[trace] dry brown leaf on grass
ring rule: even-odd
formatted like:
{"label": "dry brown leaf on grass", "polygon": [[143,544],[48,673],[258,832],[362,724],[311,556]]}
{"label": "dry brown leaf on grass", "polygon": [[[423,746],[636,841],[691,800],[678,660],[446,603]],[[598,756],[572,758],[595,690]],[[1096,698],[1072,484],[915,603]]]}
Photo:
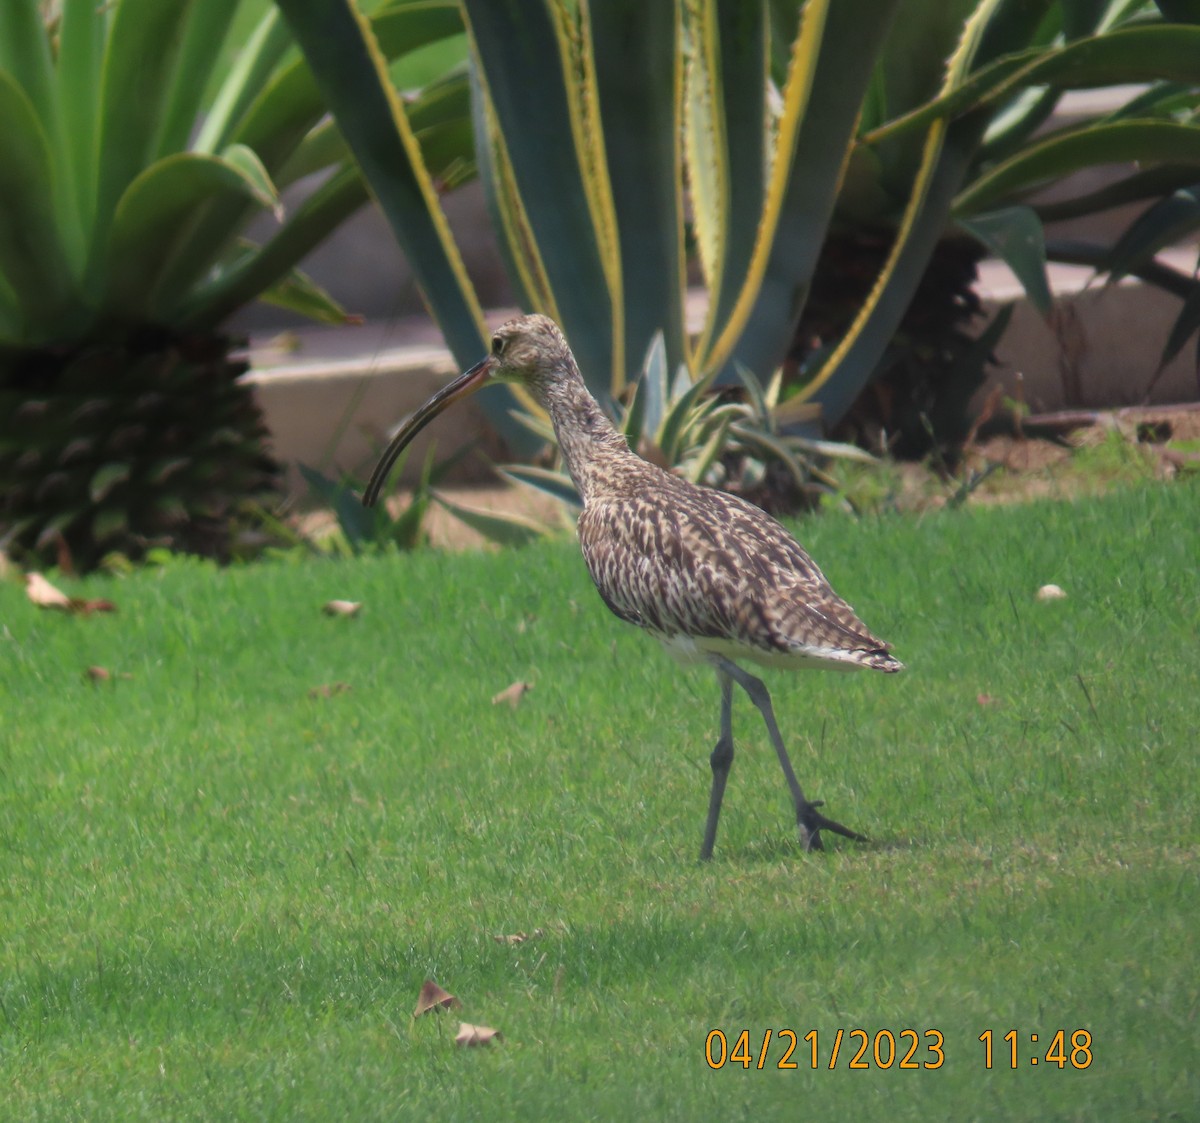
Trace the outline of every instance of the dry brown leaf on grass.
{"label": "dry brown leaf on grass", "polygon": [[132,674],[125,672],[115,674],[104,667],[97,665],[93,665],[86,668],[84,678],[94,683],[116,680],[132,680]]}
{"label": "dry brown leaf on grass", "polygon": [[322,607],[322,612],[327,615],[352,617],[358,614],[362,607],[362,602],[356,602],[345,600],[336,599],[326,602]]}
{"label": "dry brown leaf on grass", "polygon": [[537,928],[531,933],[527,933],[523,931],[510,934],[496,934],[492,937],[495,942],[512,946],[518,945],[532,939],[540,938],[544,933],[543,929]]}
{"label": "dry brown leaf on grass", "polygon": [[347,683],[338,681],[332,684],[321,684],[310,688],[307,692],[308,698],[329,698],[336,695],[348,692],[353,688]]}
{"label": "dry brown leaf on grass", "polygon": [[116,612],[115,603],[105,599],[89,599],[69,597],[53,585],[38,572],[26,573],[26,591],[28,599],[38,607],[63,611],[87,616],[97,612]]}
{"label": "dry brown leaf on grass", "polygon": [[493,696],[491,700],[493,705],[506,703],[514,710],[518,707],[526,693],[534,687],[532,683],[517,681]]}
{"label": "dry brown leaf on grass", "polygon": [[39,573],[29,572],[25,578],[27,596],[31,602],[39,607],[69,611],[71,607],[71,599],[53,585]]}
{"label": "dry brown leaf on grass", "polygon": [[443,989],[433,979],[426,979],[422,987],[413,1014],[414,1018],[434,1010],[447,1009],[461,1005],[460,1000]]}
{"label": "dry brown leaf on grass", "polygon": [[459,1031],[455,1039],[456,1045],[469,1047],[489,1044],[494,1039],[503,1040],[502,1034],[497,1030],[490,1027],[465,1023],[460,1023]]}
{"label": "dry brown leaf on grass", "polygon": [[984,706],[996,704],[1000,703],[1001,699],[986,693],[979,693],[976,700],[979,705]]}
{"label": "dry brown leaf on grass", "polygon": [[96,613],[112,613],[117,611],[117,607],[112,601],[105,599],[89,599],[71,598],[71,612],[87,616]]}

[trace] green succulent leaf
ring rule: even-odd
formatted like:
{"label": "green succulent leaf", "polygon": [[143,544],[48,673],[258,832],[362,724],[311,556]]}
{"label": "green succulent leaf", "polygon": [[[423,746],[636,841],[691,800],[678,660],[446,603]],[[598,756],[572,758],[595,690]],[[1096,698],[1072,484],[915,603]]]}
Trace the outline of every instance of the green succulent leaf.
{"label": "green succulent leaf", "polygon": [[482,314],[420,155],[421,151],[397,96],[386,80],[384,60],[364,19],[345,1],[323,5],[319,12],[300,0],[280,0],[280,6],[289,22],[333,114],[379,200],[458,361],[465,368],[488,348]]}
{"label": "green succulent leaf", "polygon": [[233,199],[259,200],[264,192],[260,179],[225,158],[196,153],[183,153],[164,158],[141,173],[123,194],[114,214],[108,250],[108,308],[116,314],[135,316],[148,307],[170,312],[220,248],[211,246],[202,258],[193,253],[196,226],[203,222],[211,207]]}
{"label": "green succulent leaf", "polygon": [[1106,261],[1108,283],[1114,283],[1130,272],[1132,268],[1150,259],[1161,250],[1190,236],[1200,227],[1200,188],[1190,187],[1178,191],[1152,205],[1127,228],[1113,246]]}
{"label": "green succulent leaf", "polygon": [[570,507],[582,509],[582,500],[567,472],[533,466],[513,464],[500,469],[501,476],[514,482],[532,487]]}
{"label": "green succulent leaf", "polygon": [[481,510],[452,501],[442,492],[434,490],[430,493],[433,500],[459,520],[479,533],[492,542],[504,546],[524,546],[551,535],[552,530],[539,522],[513,512],[505,513],[495,513]]}
{"label": "green succulent leaf", "polygon": [[1010,266],[1038,311],[1044,316],[1050,315],[1052,300],[1046,269],[1046,251],[1043,227],[1035,211],[1028,206],[1013,206],[959,220],[959,225]]}
{"label": "green succulent leaf", "polygon": [[297,313],[317,322],[339,325],[361,322],[361,317],[350,314],[325,290],[300,269],[293,269],[285,277],[261,292],[260,299],[265,303]]}
{"label": "green succulent leaf", "polygon": [[668,410],[668,358],[663,333],[659,332],[654,335],[646,355],[639,381],[639,392],[644,401],[643,419],[639,427],[640,432],[651,439],[657,440]]}
{"label": "green succulent leaf", "polygon": [[374,542],[377,523],[377,514],[375,510],[364,507],[349,483],[335,481],[309,465],[299,463],[297,467],[306,482],[315,494],[334,511],[340,527],[353,550],[357,552],[365,545]]}
{"label": "green succulent leaf", "polygon": [[1200,330],[1200,285],[1195,285],[1185,299],[1179,314],[1171,329],[1160,358],[1158,369],[1159,373],[1179,355],[1190,338]]}
{"label": "green succulent leaf", "polygon": [[204,110],[204,93],[236,10],[242,0],[204,0],[191,5],[187,20],[181,32],[181,45],[177,62],[170,76],[170,89],[166,101],[154,155],[158,158],[188,149],[189,138]]}
{"label": "green succulent leaf", "polygon": [[277,189],[264,165],[253,150],[242,144],[231,144],[221,151],[220,158],[223,162],[236,169],[251,188],[251,197],[264,208],[270,210],[277,221],[283,222],[284,210]]}
{"label": "green succulent leaf", "polygon": [[277,6],[270,6],[267,10],[246,43],[238,53],[207,114],[193,147],[195,151],[212,153],[232,142],[234,130],[241,124],[250,106],[260,98],[278,64],[285,56],[292,42]]}
{"label": "green succulent leaf", "polygon": [[57,177],[50,144],[32,102],[9,74],[0,70],[0,134],[4,139],[4,153],[0,163],[0,277],[27,326],[21,337],[9,342],[23,342],[50,328],[75,301],[78,262],[72,260],[54,204],[53,192],[46,189]]}
{"label": "green succulent leaf", "polygon": [[100,78],[98,132],[99,163],[95,213],[97,222],[94,249],[102,253],[110,216],[135,178],[151,163],[166,119],[172,86],[171,77],[180,52],[183,28],[195,0],[164,3],[159,0],[121,0],[111,13]]}
{"label": "green succulent leaf", "polygon": [[1200,126],[1162,121],[1119,121],[1112,123],[1100,123],[1052,136],[1028,146],[1025,150],[982,175],[956,197],[954,207],[955,216],[968,216],[989,209],[1036,185],[1091,165],[1127,162],[1200,165]]}

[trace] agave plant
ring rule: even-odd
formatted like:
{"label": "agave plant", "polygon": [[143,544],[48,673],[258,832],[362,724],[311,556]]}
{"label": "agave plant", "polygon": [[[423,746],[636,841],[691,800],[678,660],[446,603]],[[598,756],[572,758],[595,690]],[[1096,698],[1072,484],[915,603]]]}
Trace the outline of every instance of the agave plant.
{"label": "agave plant", "polygon": [[[766,384],[790,351],[829,231],[857,222],[872,230],[882,246],[855,315],[805,361],[804,385],[776,408],[774,422],[790,428],[817,406],[826,428],[842,419],[874,374],[938,244],[956,224],[1010,260],[1036,301],[1047,305],[1046,248],[1037,211],[1023,201],[1025,193],[1049,179],[1092,164],[1134,159],[1146,170],[1125,191],[1173,190],[1195,180],[1200,130],[1188,115],[1200,68],[1200,28],[1171,24],[1156,6],[1136,0],[940,0],[901,6],[894,0],[777,0],[769,4],[716,0],[497,3],[463,0],[470,42],[477,161],[509,272],[524,308],[549,313],[562,324],[595,395],[615,409],[651,340],[661,331],[669,370],[686,365],[691,381],[735,379],[739,363]],[[370,33],[348,0],[324,6],[319,19],[302,0],[279,0],[337,117],[411,259],[423,260],[426,298],[464,367],[484,349],[484,339],[452,245],[443,238],[431,192],[392,190],[387,168],[403,167],[406,182],[425,180],[402,107],[375,96]],[[1034,132],[1063,91],[1130,82],[1175,83],[1128,105],[1123,116],[1040,137]],[[709,299],[699,332],[686,330],[684,289],[692,242]],[[493,416],[505,423],[511,403],[496,398]]]}
{"label": "agave plant", "polygon": [[[369,195],[332,122],[310,73],[274,7],[265,12],[224,74],[218,72],[231,27],[240,26],[242,0],[58,0],[6,0],[0,7],[0,132],[6,149],[0,170],[0,547],[37,552],[64,542],[78,565],[91,565],[107,550],[137,556],[155,542],[220,556],[228,550],[232,519],[241,501],[271,488],[274,476],[261,419],[220,328],[231,312],[260,297],[330,322],[347,315],[294,266]],[[429,86],[408,108],[416,133],[425,133],[425,174],[450,184],[471,170],[464,73]],[[382,61],[463,32],[455,8],[397,1],[378,6],[369,24]],[[286,213],[280,193],[301,176],[320,171],[320,185]],[[247,241],[246,226],[265,211],[279,222],[261,245]]]}
{"label": "agave plant", "polygon": [[[985,37],[994,44],[955,79],[962,42],[944,76],[939,59],[950,54],[965,16],[990,6],[917,2],[890,36],[860,127],[817,280],[799,332],[801,361],[824,371],[801,396],[821,400],[830,416],[842,415],[867,376],[886,378],[888,385],[854,410],[858,422],[870,416],[912,453],[928,445],[927,428],[952,442],[966,431],[965,404],[983,376],[978,350],[961,328],[979,307],[970,290],[976,260],[987,250],[1008,260],[1037,308],[1048,314],[1052,302],[1045,271],[1047,261],[1087,262],[1117,280],[1124,265],[1184,296],[1197,289],[1190,279],[1150,262],[1153,252],[1192,233],[1173,193],[1197,179],[1197,28],[1171,25],[1173,6],[1121,1],[991,5]],[[856,363],[857,376],[849,379],[842,359],[856,337],[850,326],[886,294],[903,264],[893,245],[897,229],[918,221],[922,181],[934,182],[937,164],[928,159],[928,127],[949,110],[959,133],[944,145],[941,161],[954,160],[963,167],[948,213],[924,235],[934,240],[921,292],[874,371]],[[1140,221],[1111,247],[1046,240],[1043,222],[1086,215],[1140,198],[1156,199],[1147,214],[1163,220]],[[1139,81],[1150,84],[1111,110],[1077,117],[1062,128],[1047,129],[1047,122],[1068,89]],[[1086,165],[1135,160],[1142,168],[1105,189],[1045,204],[1037,202],[1035,190]],[[1184,316],[1168,344],[1167,357],[1196,326]]]}

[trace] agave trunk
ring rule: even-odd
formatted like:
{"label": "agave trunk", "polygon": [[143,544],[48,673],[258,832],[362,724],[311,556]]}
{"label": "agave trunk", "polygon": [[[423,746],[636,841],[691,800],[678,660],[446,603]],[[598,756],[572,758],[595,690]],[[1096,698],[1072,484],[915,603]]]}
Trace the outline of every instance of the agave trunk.
{"label": "agave trunk", "polygon": [[[937,243],[908,308],[867,385],[832,432],[835,437],[878,450],[884,443],[892,454],[908,459],[921,458],[935,448],[952,461],[970,426],[968,403],[985,378],[987,350],[979,351],[971,328],[984,313],[974,288],[978,262],[986,252],[976,242],[963,238],[946,238]],[[823,248],[814,283],[789,359],[802,369],[811,358],[845,335],[872,288],[891,246],[891,233],[845,230],[832,233]]]}
{"label": "agave trunk", "polygon": [[76,564],[87,569],[111,551],[136,559],[157,545],[223,559],[230,555],[239,504],[270,492],[278,469],[264,450],[266,431],[249,388],[238,381],[247,364],[229,357],[229,341],[216,335],[179,336],[144,330],[116,343],[12,353],[0,358],[0,540],[6,547],[44,555],[65,545]]}

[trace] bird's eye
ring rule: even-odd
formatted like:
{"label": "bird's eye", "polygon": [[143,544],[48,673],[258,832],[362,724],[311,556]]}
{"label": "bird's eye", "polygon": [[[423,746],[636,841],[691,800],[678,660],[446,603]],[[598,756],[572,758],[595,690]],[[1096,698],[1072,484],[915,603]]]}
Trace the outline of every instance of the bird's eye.
{"label": "bird's eye", "polygon": [[502,356],[506,340],[499,334],[495,334],[492,338],[491,345],[492,355],[498,358]]}

